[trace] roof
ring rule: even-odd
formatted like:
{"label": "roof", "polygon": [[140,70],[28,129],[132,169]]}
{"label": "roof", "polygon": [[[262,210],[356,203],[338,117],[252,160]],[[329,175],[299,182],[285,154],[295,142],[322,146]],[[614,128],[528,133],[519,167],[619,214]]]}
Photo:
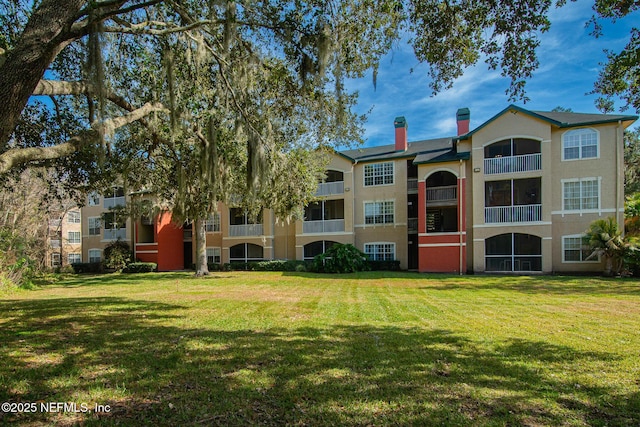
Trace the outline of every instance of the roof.
{"label": "roof", "polygon": [[340,154],[354,161],[363,162],[418,157],[419,155],[440,154],[453,150],[453,137],[447,137],[413,142],[409,142],[407,150],[396,150],[394,144],[374,147],[369,147],[340,151]]}
{"label": "roof", "polygon": [[639,116],[628,115],[566,112],[548,112],[528,110],[512,104],[473,130],[456,138],[458,140],[463,140],[467,139],[507,112],[519,112],[544,121],[559,128],[564,128],[591,125],[610,123],[614,123],[620,121],[632,123],[637,120]]}

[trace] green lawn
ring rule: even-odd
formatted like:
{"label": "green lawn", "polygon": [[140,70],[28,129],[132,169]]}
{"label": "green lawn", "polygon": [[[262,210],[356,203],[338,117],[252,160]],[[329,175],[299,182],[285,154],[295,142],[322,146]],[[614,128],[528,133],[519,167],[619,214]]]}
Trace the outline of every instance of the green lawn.
{"label": "green lawn", "polygon": [[442,425],[615,426],[640,425],[640,283],[634,280],[560,277],[433,276],[407,273],[372,273],[336,276],[295,273],[228,272],[197,280],[187,273],[78,277],[36,290],[4,295],[0,301],[0,402],[70,402],[80,406],[109,405],[109,412],[43,412],[14,414],[0,413],[0,424],[35,425],[256,425]]}

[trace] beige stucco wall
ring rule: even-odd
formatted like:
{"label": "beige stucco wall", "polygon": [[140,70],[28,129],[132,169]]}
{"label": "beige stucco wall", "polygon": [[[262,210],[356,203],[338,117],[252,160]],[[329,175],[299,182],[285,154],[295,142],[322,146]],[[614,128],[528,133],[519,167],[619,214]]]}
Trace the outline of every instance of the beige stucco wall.
{"label": "beige stucco wall", "polygon": [[[396,249],[396,259],[400,260],[400,268],[407,269],[408,263],[407,248],[408,244],[407,217],[407,159],[388,160],[394,163],[394,185],[364,186],[364,163],[358,163],[354,169],[354,214],[355,246],[362,251],[366,243],[379,243],[384,242],[395,243]],[[365,202],[375,202],[377,201],[394,201],[394,224],[380,225],[365,224],[364,209]],[[377,161],[372,163],[380,163],[386,161]]]}
{"label": "beige stucco wall", "polygon": [[[539,236],[542,240],[543,271],[601,271],[600,263],[563,263],[562,236],[576,235],[585,231],[593,220],[613,215],[621,222],[623,213],[623,183],[622,128],[615,123],[589,127],[599,132],[599,158],[593,159],[563,161],[562,137],[568,130],[580,128],[558,128],[545,121],[520,113],[507,112],[472,135],[472,203],[471,207],[473,225],[472,248],[473,270],[484,271],[485,239],[502,233],[523,233]],[[523,179],[541,177],[542,221],[534,223],[512,224],[484,224],[485,182],[506,179]],[[484,175],[484,146],[511,137],[524,137],[541,141],[542,170],[530,172]],[[600,180],[600,210],[596,212],[563,212],[563,180],[577,179],[594,176]]]}
{"label": "beige stucco wall", "polygon": [[[472,233],[468,237],[468,242],[472,242],[471,248],[468,254],[474,272],[481,272],[485,270],[485,240],[494,236],[507,233],[519,233],[535,235],[541,238],[542,260],[542,270],[548,272],[552,271],[551,220],[552,203],[551,144],[551,130],[549,124],[543,121],[521,113],[515,114],[507,112],[477,132],[472,137],[471,180],[471,205],[467,207],[471,210],[471,222],[468,226]],[[491,181],[534,178],[541,178],[541,190],[542,220],[536,223],[492,224],[485,224],[485,183]],[[484,165],[484,147],[508,138],[525,138],[540,141],[540,145],[542,164],[542,170],[536,171],[502,174],[485,174]]]}
{"label": "beige stucco wall", "polygon": [[296,221],[294,231],[294,242],[295,250],[294,255],[289,257],[291,259],[304,260],[304,246],[310,243],[323,240],[328,241],[333,241],[345,244],[349,243],[354,245],[354,195],[357,191],[354,191],[355,182],[354,177],[354,166],[352,162],[344,157],[337,154],[333,154],[327,167],[328,170],[334,170],[343,172],[344,186],[344,193],[321,197],[319,200],[344,200],[344,232],[330,233],[303,233],[303,221]]}

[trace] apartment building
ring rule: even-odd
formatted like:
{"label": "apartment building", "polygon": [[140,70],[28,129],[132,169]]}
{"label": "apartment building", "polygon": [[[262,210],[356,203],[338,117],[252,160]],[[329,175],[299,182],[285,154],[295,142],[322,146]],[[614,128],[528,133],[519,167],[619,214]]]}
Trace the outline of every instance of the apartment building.
{"label": "apartment building", "polygon": [[74,207],[69,209],[52,213],[48,221],[47,263],[49,267],[56,268],[77,263],[82,262],[81,212],[80,208]]}
{"label": "apartment building", "polygon": [[[311,259],[336,243],[352,243],[375,260],[400,260],[400,268],[429,272],[579,272],[602,271],[600,260],[586,259],[589,254],[582,244],[581,236],[593,220],[613,215],[622,223],[624,207],[623,160],[623,131],[636,120],[637,116],[530,111],[512,104],[475,129],[470,129],[470,111],[464,108],[457,111],[457,136],[409,142],[406,118],[398,116],[393,122],[395,138],[392,144],[335,152],[317,192],[318,200],[306,207],[304,220],[289,224],[280,222],[266,208],[258,218],[250,219],[242,209],[220,205],[207,222],[207,258],[212,263],[274,259]],[[125,203],[124,194],[115,189],[114,194],[83,209],[83,240],[87,261],[96,259],[104,244],[117,236],[132,242],[137,260],[157,262],[160,271],[190,268],[194,258],[193,235],[189,225],[182,227],[172,224],[168,212],[153,218],[137,218],[114,224],[107,230],[95,230],[95,219],[117,199]]]}

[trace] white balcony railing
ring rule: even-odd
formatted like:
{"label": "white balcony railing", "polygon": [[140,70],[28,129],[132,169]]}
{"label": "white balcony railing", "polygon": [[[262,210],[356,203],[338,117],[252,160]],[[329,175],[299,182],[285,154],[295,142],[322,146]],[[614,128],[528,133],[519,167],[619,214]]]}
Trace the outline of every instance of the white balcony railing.
{"label": "white balcony railing", "polygon": [[104,240],[118,240],[118,239],[122,240],[126,239],[126,228],[121,228],[123,229],[105,229],[104,232]]}
{"label": "white balcony railing", "polygon": [[263,224],[241,224],[239,225],[230,225],[229,230],[229,236],[233,237],[250,236],[259,236],[263,234]]}
{"label": "white balcony railing", "polygon": [[337,219],[335,220],[303,221],[303,233],[328,233],[345,232],[345,219]]}
{"label": "white balcony railing", "polygon": [[103,206],[106,209],[112,208],[118,206],[125,206],[125,198],[123,195],[122,197],[118,197],[104,198]]}
{"label": "white balcony railing", "polygon": [[426,198],[427,202],[436,202],[453,201],[457,200],[457,185],[447,186],[435,187],[427,188],[426,193]]}
{"label": "white balcony railing", "polygon": [[535,204],[533,205],[503,206],[497,207],[485,207],[485,223],[502,223],[525,222],[534,222],[541,221],[542,217],[542,204]]}
{"label": "white balcony railing", "polygon": [[327,196],[339,194],[344,194],[344,181],[336,181],[334,182],[330,182],[320,183],[316,192],[316,196]]}
{"label": "white balcony railing", "polygon": [[489,158],[484,160],[484,174],[496,174],[522,172],[541,170],[541,153],[534,153],[532,154]]}

